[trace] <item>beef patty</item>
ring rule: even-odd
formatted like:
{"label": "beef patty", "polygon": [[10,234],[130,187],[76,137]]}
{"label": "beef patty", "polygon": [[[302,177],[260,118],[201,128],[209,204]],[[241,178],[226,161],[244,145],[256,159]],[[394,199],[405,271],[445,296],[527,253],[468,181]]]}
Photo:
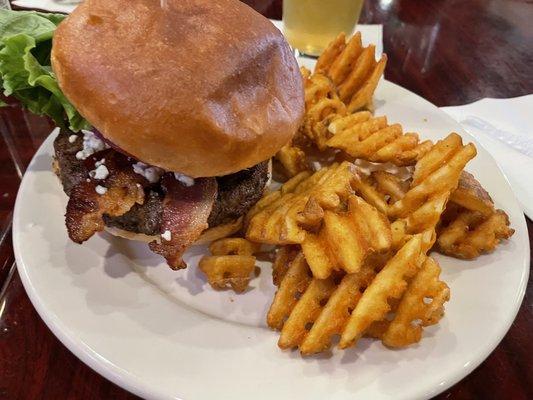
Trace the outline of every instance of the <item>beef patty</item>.
{"label": "beef patty", "polygon": [[[208,220],[209,228],[231,222],[247,213],[252,206],[260,199],[268,180],[268,160],[250,168],[230,175],[217,177],[218,189],[218,195]],[[132,232],[153,235],[160,234],[162,203],[164,192],[157,182],[145,189],[145,201],[143,205],[137,204],[124,215],[117,217],[104,216],[105,225]],[[87,178],[89,171],[85,165],[84,161],[76,159],[76,153],[82,149],[83,145],[82,135],[78,134],[79,138],[72,143],[69,139],[73,132],[66,130],[61,130],[54,142],[55,156],[58,168],[57,173],[61,181],[66,194],[70,195],[72,188]]]}

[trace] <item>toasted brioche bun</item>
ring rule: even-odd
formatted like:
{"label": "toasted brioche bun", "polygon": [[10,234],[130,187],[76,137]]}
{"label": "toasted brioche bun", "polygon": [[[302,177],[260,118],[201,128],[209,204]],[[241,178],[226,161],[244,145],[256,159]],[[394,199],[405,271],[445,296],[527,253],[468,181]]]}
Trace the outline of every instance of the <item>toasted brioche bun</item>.
{"label": "toasted brioche bun", "polygon": [[304,110],[303,84],[296,61],[281,33],[268,20],[238,0],[169,0],[161,3],[153,0],[86,0],[58,27],[53,38],[52,66],[62,90],[78,111],[107,139],[127,153],[146,163],[193,177],[219,176],[236,172],[270,158],[291,139],[300,124]]}

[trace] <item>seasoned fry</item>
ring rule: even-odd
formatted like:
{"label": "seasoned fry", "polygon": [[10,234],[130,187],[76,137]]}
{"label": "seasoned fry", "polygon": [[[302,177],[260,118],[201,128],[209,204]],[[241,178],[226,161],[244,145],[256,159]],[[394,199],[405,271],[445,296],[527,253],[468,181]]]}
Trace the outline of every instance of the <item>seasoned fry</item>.
{"label": "seasoned fry", "polygon": [[267,318],[267,324],[274,329],[281,329],[285,320],[290,314],[298,300],[305,291],[311,281],[309,270],[305,259],[302,253],[299,253],[291,263],[288,270],[285,275],[280,284],[268,313]]}
{"label": "seasoned fry", "polygon": [[417,162],[410,190],[405,195],[402,199],[394,203],[389,209],[389,215],[394,218],[404,218],[424,204],[430,197],[455,190],[458,184],[460,175],[466,164],[470,160],[476,155],[476,149],[474,145],[470,144],[463,146],[461,138],[458,134],[452,133],[445,139],[439,142]]}
{"label": "seasoned fry", "polygon": [[375,59],[375,46],[371,45],[365,48],[362,45],[360,32],[358,32],[346,43],[345,35],[341,34],[330,44],[319,58],[315,69],[315,73],[323,74],[330,78],[337,88],[341,100],[346,104],[350,113],[365,108],[370,108],[372,103],[372,97],[385,68],[387,60],[385,53],[377,63]]}
{"label": "seasoned fry", "polygon": [[423,327],[437,323],[443,315],[445,302],[449,299],[449,290],[445,283],[439,280],[440,269],[435,261],[424,254],[423,235],[416,235],[391,259],[377,275],[371,265],[365,265],[355,273],[345,274],[342,278],[335,274],[330,275],[327,279],[310,278],[310,271],[301,252],[294,260],[281,283],[269,313],[269,326],[282,331],[278,344],[281,349],[298,347],[303,356],[327,350],[331,345],[331,340],[334,335],[341,335],[340,348],[350,347],[362,334],[380,339],[389,347],[399,347],[418,342],[421,338]]}
{"label": "seasoned fry", "polygon": [[300,345],[300,350],[303,355],[308,355],[326,350],[330,347],[332,335],[341,334],[353,310],[361,297],[362,293],[375,275],[373,271],[369,268],[364,268],[357,273],[345,275],[314,322],[312,327]]}
{"label": "seasoned fry", "polygon": [[385,216],[358,196],[349,196],[347,212],[339,213],[325,211],[323,225],[317,234],[308,234],[302,245],[302,250],[308,262],[314,277],[320,279],[325,279],[335,270],[343,270],[349,273],[357,272],[370,254],[378,252],[386,252],[392,245],[392,235],[389,222]]}
{"label": "seasoned fry", "polygon": [[255,243],[250,242],[242,238],[225,238],[212,242],[209,248],[213,256],[206,256],[202,257],[199,263],[200,270],[205,273],[209,283],[216,290],[224,289],[230,287],[236,292],[243,292],[247,287],[254,269],[256,259],[252,255],[260,250],[260,245]]}
{"label": "seasoned fry", "polygon": [[255,263],[255,257],[251,256],[230,255],[226,256],[206,256],[202,257],[199,263],[199,267],[206,275],[209,283],[214,289],[218,290],[227,288],[229,286],[237,293],[243,292],[247,287],[252,276],[250,276],[254,269]]}
{"label": "seasoned fry", "polygon": [[390,323],[382,336],[382,340],[384,344],[390,347],[402,347],[421,341],[422,327],[437,324],[444,314],[444,303],[448,301],[450,297],[450,292],[448,286],[443,282],[439,280],[440,268],[434,259],[427,257],[421,268],[419,273],[414,277],[399,304],[396,310],[394,319]]}
{"label": "seasoned fry", "polygon": [[325,304],[335,289],[335,284],[333,278],[323,280],[317,279],[312,280],[303,294],[292,310],[287,320],[283,326],[278,344],[280,348],[284,349],[296,347],[301,343],[308,331],[305,326],[314,322],[322,310],[321,302]]}
{"label": "seasoned fry", "polygon": [[368,112],[359,112],[334,119],[327,128],[333,136],[326,142],[327,146],[345,151],[354,158],[375,162],[390,162],[399,166],[412,165],[428,151],[431,146],[430,141],[420,143],[417,133],[404,133],[400,124],[388,125],[386,117],[372,118]]}
{"label": "seasoned fry", "polygon": [[[365,108],[372,109],[372,98],[380,79],[383,74],[387,61],[387,55],[383,54],[381,58],[377,64],[373,65],[370,75],[368,75],[363,85],[359,88],[353,90],[353,94],[350,98],[347,109],[350,113]],[[350,96],[352,92],[346,89],[346,97]],[[343,91],[343,87],[341,86],[340,90]]]}
{"label": "seasoned fry", "polygon": [[477,154],[474,144],[464,144],[461,137],[454,132],[436,143],[420,140],[418,134],[404,131],[400,124],[390,124],[385,116],[374,117],[369,110],[372,106],[372,97],[386,64],[386,55],[376,62],[374,46],[363,47],[359,32],[349,40],[341,33],[319,58],[314,74],[303,68],[306,114],[297,138],[279,151],[276,157],[290,179],[277,190],[267,194],[251,209],[244,221],[247,240],[222,242],[213,245],[212,251],[252,258],[257,249],[252,242],[279,246],[274,259],[272,274],[277,291],[267,316],[268,326],[280,331],[279,347],[283,349],[298,348],[303,356],[330,349],[334,335],[340,335],[339,347],[343,349],[353,346],[363,336],[379,339],[388,347],[397,348],[420,342],[424,327],[438,323],[444,314],[444,304],[450,299],[450,289],[440,278],[441,268],[428,253],[433,247],[442,253],[460,258],[473,258],[490,251],[514,233],[504,211],[496,209],[489,195],[464,167]]}
{"label": "seasoned fry", "polygon": [[370,326],[373,322],[384,320],[390,309],[389,299],[400,299],[406,290],[408,285],[407,280],[411,279],[417,273],[420,266],[424,259],[424,255],[422,247],[422,235],[416,235],[406,243],[378,274],[365,291],[351,315],[345,328],[343,331],[339,345],[342,349],[354,345]]}
{"label": "seasoned fry", "polygon": [[331,66],[341,53],[346,46],[346,36],[344,32],[341,32],[328,46],[323,52],[318,59],[315,68],[315,72],[320,73],[327,72]]}
{"label": "seasoned fry", "polygon": [[332,81],[326,76],[319,73],[316,73],[305,79],[305,111],[304,121],[300,130],[305,136],[321,150],[326,149],[326,141],[331,136],[327,127],[332,120],[346,114],[346,106],[339,98],[335,87]]}
{"label": "seasoned fry", "polygon": [[473,175],[463,170],[460,177],[457,189],[452,194],[449,201],[471,211],[476,211],[486,216],[491,216],[494,212],[494,204],[489,194],[474,177]]}
{"label": "seasoned fry", "polygon": [[303,128],[304,134],[322,151],[327,148],[327,140],[331,137],[331,133],[328,130],[329,123],[336,118],[345,114],[346,108],[343,102],[335,96],[334,98],[326,98],[322,99],[308,109],[305,116]]}
{"label": "seasoned fry", "polygon": [[273,284],[278,287],[286,274],[290,265],[295,258],[298,254],[299,250],[297,246],[282,246],[277,250],[274,261],[272,266],[272,270]]}
{"label": "seasoned fry", "polygon": [[299,147],[291,145],[287,145],[282,147],[275,156],[275,159],[278,160],[283,167],[284,173],[286,177],[291,178],[297,175],[302,172],[310,170],[309,164],[307,160],[304,152]]}
{"label": "seasoned fry", "polygon": [[508,239],[514,234],[514,230],[509,227],[509,219],[506,213],[501,210],[495,210],[493,214],[487,217],[479,212],[471,211],[465,209],[457,214],[449,224],[440,228],[438,234],[437,246],[438,250],[444,254],[464,259],[473,259],[484,253],[488,253],[494,251],[495,247],[504,239]]}
{"label": "seasoned fry", "polygon": [[[305,82],[305,101],[306,111],[303,124],[300,132],[304,135],[322,151],[326,149],[328,141],[335,132],[335,128],[328,129],[331,123],[349,113],[353,113],[362,109],[371,109],[373,94],[382,75],[388,58],[384,54],[379,61],[375,61],[375,46],[371,45],[363,49],[359,31],[346,43],[346,36],[342,33],[333,41],[319,58],[313,74],[305,69],[301,71]],[[397,146],[409,147],[409,143],[399,142]],[[358,115],[370,118],[370,113]],[[394,152],[394,149],[384,149],[385,152]],[[415,157],[411,153],[409,157]]]}
{"label": "seasoned fry", "polygon": [[241,238],[225,238],[214,241],[210,244],[209,249],[213,256],[228,255],[245,255],[250,256],[254,254],[259,251],[261,246],[257,243],[253,243],[245,239]]}
{"label": "seasoned fry", "polygon": [[313,174],[301,173],[283,185],[280,190],[270,194],[253,208],[250,213],[246,235],[249,240],[260,243],[273,244],[298,244],[304,241],[307,229],[315,227],[320,223],[324,210],[335,209],[341,204],[341,200],[346,198],[353,193],[352,184],[358,177],[352,164],[346,162],[339,165],[334,164],[328,168],[324,168]]}

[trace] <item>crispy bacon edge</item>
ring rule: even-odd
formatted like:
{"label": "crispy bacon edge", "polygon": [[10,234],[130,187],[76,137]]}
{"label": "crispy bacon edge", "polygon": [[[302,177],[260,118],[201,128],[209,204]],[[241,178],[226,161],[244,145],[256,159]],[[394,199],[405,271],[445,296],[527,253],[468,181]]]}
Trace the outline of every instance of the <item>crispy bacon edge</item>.
{"label": "crispy bacon edge", "polygon": [[159,241],[150,241],[149,246],[152,251],[164,257],[172,269],[182,269],[187,267],[182,258],[183,254],[200,236],[203,231],[208,228],[208,219],[213,207],[218,191],[218,186],[215,178],[204,178],[196,179],[194,185],[186,186],[175,179],[172,173],[166,173],[162,178],[161,184],[166,193],[163,203],[161,233],[170,232],[170,240],[166,240],[163,236]]}
{"label": "crispy bacon edge", "polygon": [[[71,240],[80,244],[88,239],[97,232],[104,230],[105,226],[103,215],[118,216],[123,215],[133,207],[136,203],[143,204],[144,200],[144,188],[148,183],[144,177],[135,173],[127,156],[121,154],[111,149],[96,153],[85,161],[89,170],[93,169],[96,161],[105,159],[105,165],[110,172],[106,179],[98,180],[87,177],[87,180],[81,182],[72,189],[66,209],[65,220],[68,233]],[[99,185],[106,188],[106,193],[98,194],[95,189]]]}

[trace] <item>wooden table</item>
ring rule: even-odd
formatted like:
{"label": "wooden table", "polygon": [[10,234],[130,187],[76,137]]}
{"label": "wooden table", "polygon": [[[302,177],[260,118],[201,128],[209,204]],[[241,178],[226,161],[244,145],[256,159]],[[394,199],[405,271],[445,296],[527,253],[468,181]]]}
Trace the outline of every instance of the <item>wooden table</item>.
{"label": "wooden table", "polygon": [[[438,106],[464,104],[485,97],[510,97],[533,93],[532,67],[533,63],[533,6],[529,1],[481,0],[474,1],[454,0],[367,1],[362,17],[363,22],[384,24],[384,48],[389,57],[386,78],[419,94]],[[23,289],[16,271],[12,270],[13,256],[9,223],[21,176],[34,153],[53,127],[47,120],[30,115],[15,105],[0,110],[0,287],[6,286],[0,294],[0,399],[131,399],[135,397],[99,376],[74,357],[53,335],[38,316]],[[464,380],[440,395],[437,399],[533,399],[533,316],[531,305],[533,290],[530,279],[525,300],[510,331],[489,358]],[[270,18],[281,18],[281,0],[248,0],[250,4]],[[533,222],[527,220],[531,244],[533,240]],[[416,374],[424,371],[412,371],[415,385]]]}

